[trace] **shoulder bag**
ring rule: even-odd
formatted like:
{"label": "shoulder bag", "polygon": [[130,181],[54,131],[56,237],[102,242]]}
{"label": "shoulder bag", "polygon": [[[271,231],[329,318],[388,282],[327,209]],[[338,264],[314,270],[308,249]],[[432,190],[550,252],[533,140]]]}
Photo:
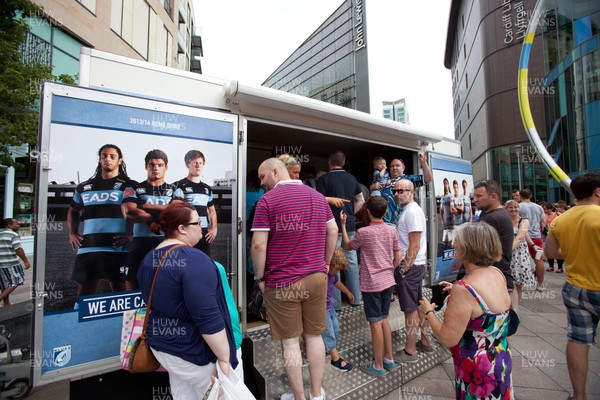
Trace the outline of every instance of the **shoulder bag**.
{"label": "shoulder bag", "polygon": [[156,371],[160,366],[160,364],[156,358],[147,342],[147,328],[151,307],[152,298],[155,285],[159,270],[163,262],[166,258],[168,254],[177,248],[187,246],[183,244],[174,246],[165,253],[160,260],[155,272],[149,295],[147,306],[147,311],[141,335],[135,342],[131,350],[131,353],[129,359],[129,373],[144,373]]}

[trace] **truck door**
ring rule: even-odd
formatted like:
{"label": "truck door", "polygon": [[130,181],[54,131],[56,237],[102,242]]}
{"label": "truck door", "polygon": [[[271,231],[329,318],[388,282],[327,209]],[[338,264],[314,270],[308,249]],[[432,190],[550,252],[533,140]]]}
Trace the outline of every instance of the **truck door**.
{"label": "truck door", "polygon": [[[114,234],[114,225],[123,224],[111,211],[120,210],[124,183],[118,179],[112,187],[104,187],[95,180],[105,167],[99,163],[99,149],[108,143],[120,149],[123,173],[139,183],[148,178],[145,157],[150,150],[159,149],[168,155],[165,183],[171,184],[191,174],[183,156],[190,150],[200,150],[205,156],[205,165],[200,179],[210,187],[218,221],[218,233],[211,247],[211,257],[231,272],[238,261],[237,244],[237,204],[233,199],[237,198],[237,116],[224,112],[206,110],[128,95],[46,83],[44,87],[39,143],[38,186],[36,202],[35,271],[35,318],[33,355],[34,385],[62,379],[89,376],[119,368],[119,354],[123,344],[121,336],[122,315],[125,311],[143,307],[144,303],[139,290],[125,291],[121,281],[128,268],[121,254],[128,251],[127,246],[105,244],[106,236]],[[84,238],[77,252],[69,235],[66,218],[71,213],[80,219],[78,234]],[[92,294],[78,295],[82,283],[87,283],[86,273],[92,271],[98,283]],[[167,186],[157,202],[170,202]],[[115,235],[115,241],[123,235],[128,240],[129,231]]]}
{"label": "truck door", "polygon": [[472,166],[469,161],[449,156],[434,153],[430,153],[430,165],[432,170],[433,180],[429,189],[433,191],[435,202],[431,201],[430,203],[436,217],[434,223],[429,225],[431,230],[430,243],[430,259],[435,259],[435,267],[432,271],[430,284],[434,285],[440,281],[454,281],[461,264],[454,259],[454,248],[452,243],[454,227],[473,221],[475,211],[472,205],[473,190]]}

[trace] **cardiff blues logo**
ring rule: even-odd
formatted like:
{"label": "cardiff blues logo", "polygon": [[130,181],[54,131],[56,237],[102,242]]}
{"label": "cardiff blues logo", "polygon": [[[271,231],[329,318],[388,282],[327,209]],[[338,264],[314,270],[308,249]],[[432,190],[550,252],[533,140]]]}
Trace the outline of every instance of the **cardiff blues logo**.
{"label": "cardiff blues logo", "polygon": [[58,367],[62,367],[69,363],[71,359],[71,345],[66,345],[68,346],[57,347],[53,349],[53,355],[52,357],[54,365]]}

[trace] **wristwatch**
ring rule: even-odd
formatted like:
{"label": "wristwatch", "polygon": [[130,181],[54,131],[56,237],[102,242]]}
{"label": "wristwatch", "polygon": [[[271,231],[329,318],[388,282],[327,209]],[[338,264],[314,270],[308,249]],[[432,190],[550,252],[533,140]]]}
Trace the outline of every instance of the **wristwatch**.
{"label": "wristwatch", "polygon": [[261,278],[255,278],[254,281],[256,284],[260,284],[260,283],[265,281],[265,277],[264,276]]}

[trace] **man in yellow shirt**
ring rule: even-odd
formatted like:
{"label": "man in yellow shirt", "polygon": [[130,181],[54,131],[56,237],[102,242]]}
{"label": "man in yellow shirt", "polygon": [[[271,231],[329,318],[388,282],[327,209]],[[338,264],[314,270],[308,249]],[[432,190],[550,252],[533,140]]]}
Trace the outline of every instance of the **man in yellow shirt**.
{"label": "man in yellow shirt", "polygon": [[567,274],[565,283],[562,290],[563,300],[568,312],[568,341],[566,351],[568,369],[574,392],[572,400],[584,400],[588,367],[589,344],[594,344],[600,315],[600,252],[600,173],[586,173],[575,178],[570,185],[572,192],[577,200],[577,205],[554,220],[549,229],[544,252],[548,258],[564,259]]}

